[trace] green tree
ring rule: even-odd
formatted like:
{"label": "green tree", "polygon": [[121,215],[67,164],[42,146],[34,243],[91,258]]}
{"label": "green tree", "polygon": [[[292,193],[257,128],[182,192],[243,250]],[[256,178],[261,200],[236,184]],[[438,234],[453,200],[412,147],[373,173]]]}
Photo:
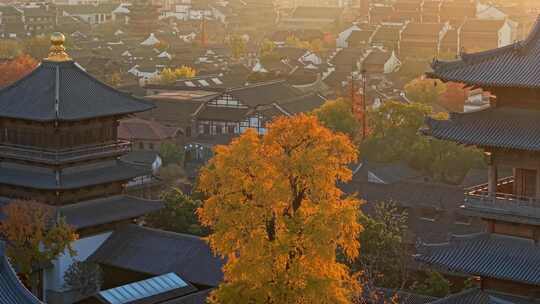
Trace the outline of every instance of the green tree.
{"label": "green tree", "polygon": [[162,194],[162,199],[165,204],[165,208],[155,213],[149,214],[146,220],[148,226],[169,231],[173,231],[179,233],[184,233],[202,236],[207,235],[208,231],[203,227],[199,223],[196,211],[201,205],[201,201],[192,199],[177,188],[173,188]]}
{"label": "green tree", "polygon": [[406,84],[404,88],[407,97],[412,101],[424,104],[432,104],[438,101],[439,97],[446,91],[446,85],[441,81],[437,79],[425,79],[417,78]]}
{"label": "green tree", "polygon": [[230,47],[233,58],[238,59],[245,55],[247,46],[246,47],[246,42],[242,37],[237,35],[234,35],[230,37],[229,42],[229,47]]}
{"label": "green tree", "polygon": [[431,113],[430,107],[426,105],[417,103],[409,104],[405,104],[398,102],[388,101],[376,110],[368,112],[368,124],[371,131],[370,135],[364,143],[363,148],[363,153],[368,159],[380,162],[390,162],[400,160],[408,160],[418,141],[422,140],[417,131],[423,126],[425,117]]}
{"label": "green tree", "polygon": [[370,285],[381,287],[396,289],[402,288],[407,284],[408,276],[407,266],[409,261],[407,246],[404,239],[407,231],[407,213],[398,209],[394,203],[380,202],[375,205],[374,215],[370,216],[361,214],[359,219],[364,229],[361,233],[359,239],[362,246],[362,253],[354,264],[356,268],[363,271],[365,276],[369,278],[373,281]]}
{"label": "green tree", "polygon": [[89,296],[100,290],[103,283],[103,272],[98,264],[86,261],[77,261],[70,265],[64,274],[64,279],[66,287],[72,290],[76,291],[85,296]]}
{"label": "green tree", "polygon": [[423,138],[416,143],[414,148],[415,154],[410,155],[409,162],[413,167],[419,168],[430,173],[433,178],[440,181],[453,184],[459,184],[471,168],[479,168],[485,166],[485,158],[483,153],[479,150],[473,147],[465,147],[449,141],[445,141],[431,138]]}
{"label": "green tree", "polygon": [[184,150],[180,148],[175,144],[171,143],[164,143],[160,145],[159,153],[163,161],[163,165],[166,166],[172,164],[183,164],[184,158]]}
{"label": "green tree", "polygon": [[434,271],[427,271],[426,275],[427,275],[426,279],[421,283],[416,283],[412,288],[413,291],[419,294],[431,296],[435,297],[439,297],[439,298],[447,296],[450,292],[450,288],[451,286],[450,282],[439,273]]}
{"label": "green tree", "polygon": [[330,100],[326,102],[319,108],[314,111],[314,113],[322,124],[326,127],[336,132],[340,132],[346,134],[351,138],[355,138],[356,135],[360,127],[360,123],[353,113],[351,102],[342,98],[334,100]]}
{"label": "green tree", "polygon": [[[371,133],[362,146],[362,150],[366,159],[382,162],[389,162],[403,160],[411,166],[440,181],[451,183],[459,183],[472,167],[481,167],[485,165],[483,153],[475,148],[465,147],[452,142],[439,140],[421,135],[418,130],[423,127],[425,117],[432,115],[432,109],[427,105],[418,103],[406,104],[391,101],[385,103],[378,109],[368,113],[368,122]],[[446,119],[441,114],[437,119]]]}
{"label": "green tree", "polygon": [[159,177],[165,185],[170,186],[176,186],[186,181],[186,176],[183,164],[181,165],[172,163],[159,169]]}

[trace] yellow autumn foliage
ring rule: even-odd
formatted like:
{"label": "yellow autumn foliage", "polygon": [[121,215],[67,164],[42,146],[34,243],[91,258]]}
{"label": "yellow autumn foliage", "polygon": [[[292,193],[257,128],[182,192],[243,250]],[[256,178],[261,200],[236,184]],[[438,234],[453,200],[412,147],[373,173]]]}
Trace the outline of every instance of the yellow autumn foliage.
{"label": "yellow autumn foliage", "polygon": [[315,117],[301,114],[290,118],[279,118],[269,124],[267,134],[261,137],[251,130],[234,140],[230,145],[217,147],[215,157],[202,169],[199,180],[199,189],[208,197],[198,212],[201,223],[210,228],[212,232],[208,239],[211,249],[226,260],[224,268],[224,281],[212,295],[213,303],[289,303],[293,304],[314,303],[351,303],[354,296],[359,294],[360,286],[346,265],[337,260],[337,251],[351,261],[359,255],[358,236],[362,228],[357,221],[360,203],[356,198],[346,197],[335,183],[349,181],[353,175],[347,165],[357,160],[357,150],[346,135],[335,133],[320,125]]}

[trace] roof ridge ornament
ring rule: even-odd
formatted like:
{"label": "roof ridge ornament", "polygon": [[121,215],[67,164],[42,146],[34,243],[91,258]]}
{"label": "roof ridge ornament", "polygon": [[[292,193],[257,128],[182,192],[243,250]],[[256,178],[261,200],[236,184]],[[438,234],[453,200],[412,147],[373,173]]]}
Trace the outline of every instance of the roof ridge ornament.
{"label": "roof ridge ornament", "polygon": [[72,60],[70,56],[66,52],[64,44],[65,40],[65,36],[59,32],[55,32],[51,34],[50,40],[51,42],[51,47],[50,47],[48,56],[45,60],[49,61],[58,62],[63,62]]}

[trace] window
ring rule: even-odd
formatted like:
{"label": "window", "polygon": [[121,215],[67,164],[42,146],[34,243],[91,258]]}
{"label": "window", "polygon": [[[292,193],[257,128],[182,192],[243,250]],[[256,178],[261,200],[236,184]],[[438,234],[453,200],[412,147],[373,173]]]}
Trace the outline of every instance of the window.
{"label": "window", "polygon": [[230,126],[229,124],[227,133],[230,134],[235,134],[235,126],[231,125]]}
{"label": "window", "polygon": [[154,143],[149,143],[149,145],[148,145],[150,150],[154,150]]}
{"label": "window", "polygon": [[144,143],[143,142],[139,142],[138,145],[139,149],[143,150],[144,148]]}

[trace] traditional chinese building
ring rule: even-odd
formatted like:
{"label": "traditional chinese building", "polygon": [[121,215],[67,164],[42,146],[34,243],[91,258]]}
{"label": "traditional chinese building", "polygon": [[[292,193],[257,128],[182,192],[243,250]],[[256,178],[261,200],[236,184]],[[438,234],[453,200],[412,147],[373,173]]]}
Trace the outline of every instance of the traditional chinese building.
{"label": "traditional chinese building", "polygon": [[[78,254],[75,258],[82,261],[95,251],[119,225],[130,223],[139,217],[162,207],[160,202],[140,199],[126,195],[126,185],[135,178],[151,174],[151,169],[122,161],[118,158],[131,150],[130,141],[118,140],[117,131],[118,121],[134,113],[150,110],[154,105],[116,90],[96,80],[64,52],[64,35],[55,33],[51,39],[52,44],[49,56],[30,74],[0,91],[0,202],[8,203],[18,199],[33,200],[49,205],[72,226],[76,229],[81,238],[72,245]],[[68,256],[63,256],[53,262],[50,268],[43,270],[42,290],[48,303],[66,303],[67,291],[63,282],[63,273],[74,261]]]}
{"label": "traditional chinese building", "polygon": [[0,304],[42,304],[20,281],[7,258],[5,254],[5,244],[0,241]]}
{"label": "traditional chinese building", "polygon": [[[466,215],[480,218],[485,222],[487,229],[485,233],[452,237],[447,243],[421,246],[417,259],[433,267],[452,272],[478,277],[481,291],[494,291],[521,296],[528,300],[520,303],[536,303],[540,297],[540,107],[539,99],[540,79],[537,72],[540,68],[540,19],[526,40],[505,47],[473,54],[463,54],[459,60],[448,62],[434,61],[429,76],[446,81],[462,82],[491,92],[495,96],[487,109],[461,114],[451,114],[449,120],[428,119],[425,133],[430,136],[480,148],[485,151],[489,163],[488,183],[466,189],[462,212]],[[512,176],[499,176],[501,166],[513,167]],[[484,301],[474,303],[493,303]]]}

